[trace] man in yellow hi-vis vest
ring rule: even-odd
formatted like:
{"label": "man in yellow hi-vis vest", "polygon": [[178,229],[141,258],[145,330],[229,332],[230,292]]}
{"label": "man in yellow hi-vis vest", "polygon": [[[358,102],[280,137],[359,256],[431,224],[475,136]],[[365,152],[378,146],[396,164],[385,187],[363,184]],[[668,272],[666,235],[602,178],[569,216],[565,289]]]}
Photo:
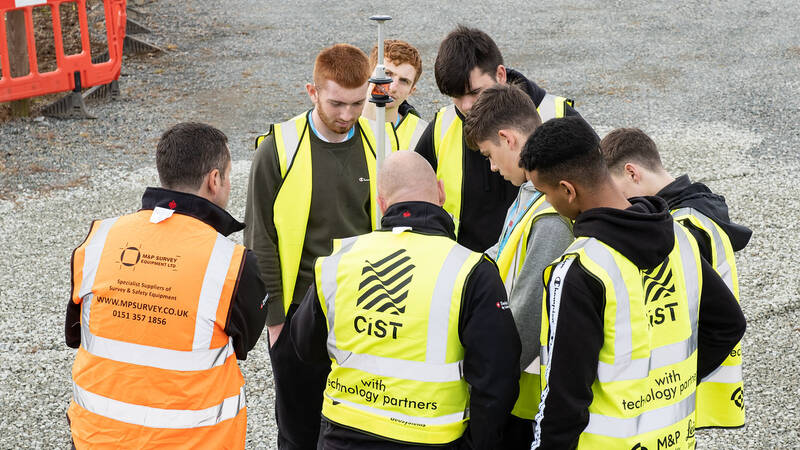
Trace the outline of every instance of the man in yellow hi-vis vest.
{"label": "man in yellow hi-vis vest", "polygon": [[161,188],[146,188],[139,212],[92,222],[87,239],[72,253],[72,293],[66,315],[66,344],[78,349],[72,371],[73,398],[67,411],[74,448],[217,448],[244,449],[247,426],[244,380],[236,360],[245,359],[260,337],[266,318],[266,295],[255,254],[225,237],[245,227],[225,211],[231,188],[231,160],[224,133],[210,126],[198,123],[181,123],[164,132],[157,146],[156,159]]}
{"label": "man in yellow hi-vis vest", "polygon": [[374,138],[366,119],[361,118],[370,71],[368,59],[364,51],[347,44],[338,44],[321,51],[314,64],[313,82],[305,85],[314,108],[285,122],[272,125],[267,134],[259,137],[250,175],[245,215],[246,228],[244,242],[260,257],[263,279],[269,293],[267,322],[276,395],[276,418],[278,425],[278,446],[282,449],[315,447],[320,423],[319,412],[327,368],[315,369],[299,361],[281,331],[312,281],[313,262],[316,257],[330,253],[333,239],[369,232],[374,228],[376,206]]}
{"label": "man in yellow hi-vis vest", "polygon": [[506,419],[517,396],[519,341],[497,269],[490,259],[455,243],[453,221],[441,207],[445,192],[427,162],[414,152],[393,152],[379,173],[379,203],[384,214],[381,230],[336,241],[332,255],[316,260],[314,284],[298,309],[291,327],[292,342],[299,356],[313,364],[331,365],[321,411],[325,420],[321,443],[324,449],[367,448],[378,449],[430,447],[496,449]]}
{"label": "man in yellow hi-vis vest", "polygon": [[470,146],[478,149],[489,160],[492,170],[498,172],[507,180],[520,188],[517,198],[509,210],[498,242],[486,252],[496,260],[508,294],[510,306],[522,343],[520,387],[520,395],[504,432],[502,449],[529,449],[533,438],[533,420],[538,408],[540,391],[540,376],[539,340],[542,308],[541,299],[543,270],[566,249],[573,240],[570,223],[555,211],[540,192],[536,191],[519,164],[520,153],[528,138],[541,123],[533,101],[516,85],[496,85],[483,91],[464,120],[464,134]]}
{"label": "man in yellow hi-vis vest", "polygon": [[[422,119],[417,111],[407,100],[416,90],[417,83],[422,73],[422,61],[417,49],[405,41],[399,40],[385,40],[384,45],[384,62],[386,75],[393,80],[387,88],[392,101],[386,105],[385,124],[387,141],[386,145],[391,151],[404,150],[414,150],[429,122]],[[374,103],[367,102],[364,109],[363,115],[372,121],[376,120],[376,107]],[[370,54],[371,72],[377,66],[377,44]]]}
{"label": "man in yellow hi-vis vest", "polygon": [[532,448],[548,449],[575,448],[658,448],[691,449],[695,448],[696,383],[719,366],[745,333],[745,318],[734,296],[716,272],[701,256],[693,235],[671,218],[665,201],[658,197],[625,197],[610,176],[595,132],[581,120],[562,118],[545,123],[533,133],[521,155],[521,163],[534,184],[560,214],[575,220],[573,230],[577,240],[544,271],[545,286],[541,341],[543,387]]}
{"label": "man in yellow hi-vis vest", "polygon": [[428,160],[444,184],[447,196],[444,207],[455,218],[457,242],[475,251],[484,251],[496,243],[502,228],[504,216],[519,192],[518,187],[492,172],[488,162],[477,151],[466,143],[462,130],[463,120],[482,91],[496,84],[517,84],[531,97],[543,122],[555,117],[580,116],[572,107],[572,101],[549,93],[519,72],[505,67],[502,54],[490,36],[478,29],[459,26],[441,42],[434,65],[434,73],[439,91],[452,99],[452,104],[441,108],[426,129],[415,150]]}
{"label": "man in yellow hi-vis vest", "polygon": [[[724,197],[715,194],[704,184],[690,181],[687,174],[674,179],[664,168],[655,142],[639,128],[621,128],[612,131],[602,140],[600,146],[612,176],[626,196],[657,195],[665,200],[674,218],[682,223],[696,238],[703,258],[712,265],[738,299],[739,293],[737,270],[734,253],[746,247],[752,234],[751,230],[730,220]],[[745,420],[741,346],[737,346],[719,368],[701,380],[697,390],[697,427],[742,427]]]}

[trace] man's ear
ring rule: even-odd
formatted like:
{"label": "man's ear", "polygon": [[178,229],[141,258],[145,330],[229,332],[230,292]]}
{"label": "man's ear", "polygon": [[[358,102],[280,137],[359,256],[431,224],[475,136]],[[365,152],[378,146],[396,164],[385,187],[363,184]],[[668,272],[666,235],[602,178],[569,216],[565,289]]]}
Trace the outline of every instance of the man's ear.
{"label": "man's ear", "polygon": [[413,95],[416,92],[417,88],[416,83],[411,89],[409,93],[409,96]]}
{"label": "man's ear", "polygon": [[438,206],[442,207],[446,199],[446,195],[443,181],[440,179],[437,180],[438,194]]}
{"label": "man's ear", "polygon": [[312,102],[312,103],[316,104],[317,102],[318,95],[318,91],[316,87],[313,83],[307,83],[305,87],[306,87],[307,92]]}
{"label": "man's ear", "polygon": [[505,141],[510,149],[516,149],[517,137],[511,130],[507,129],[500,129],[497,133],[501,141]]}
{"label": "man's ear", "polygon": [[642,174],[640,168],[636,165],[632,163],[626,163],[624,167],[625,176],[633,182],[637,184],[641,182],[641,178]]}
{"label": "man's ear", "polygon": [[216,197],[218,193],[222,188],[222,175],[219,170],[215,168],[206,175],[205,182],[205,187],[212,197]]}
{"label": "man's ear", "polygon": [[502,64],[497,67],[495,75],[495,79],[497,83],[502,85],[506,83],[507,79],[507,75],[506,68]]}
{"label": "man's ear", "polygon": [[559,183],[559,189],[561,189],[566,198],[569,204],[573,204],[577,199],[577,193],[574,185],[570,182],[562,179]]}

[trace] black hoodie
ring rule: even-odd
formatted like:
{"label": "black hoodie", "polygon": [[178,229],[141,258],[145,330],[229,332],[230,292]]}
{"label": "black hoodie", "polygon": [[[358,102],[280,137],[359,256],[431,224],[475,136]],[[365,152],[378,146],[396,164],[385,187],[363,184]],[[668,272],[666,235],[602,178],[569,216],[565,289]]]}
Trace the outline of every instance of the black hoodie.
{"label": "black hoodie", "polygon": [[[463,155],[463,178],[461,198],[460,227],[457,239],[458,243],[474,251],[482,252],[496,243],[501,231],[507,210],[518,194],[520,188],[505,180],[499,173],[492,172],[489,161],[476,150],[468,147],[462,135]],[[527,93],[538,107],[547,92],[520,73],[512,69],[507,69],[507,82],[516,84]],[[419,140],[415,151],[426,159],[436,172],[438,164],[435,154],[433,132],[436,118],[434,117]],[[566,105],[565,116],[580,116],[571,106]],[[456,108],[457,116],[463,121],[464,115]]]}
{"label": "black hoodie", "polygon": [[[494,262],[485,257],[469,276],[464,292],[458,328],[460,340],[465,349],[463,368],[464,378],[470,387],[469,424],[462,438],[446,448],[493,448],[500,439],[501,431],[518,395],[520,341],[511,313],[507,306],[505,289]],[[291,321],[291,339],[299,357],[307,363],[325,365],[331,363],[326,349],[327,323],[313,282]],[[413,232],[454,238],[454,225],[449,215],[442,208],[426,202],[401,202],[388,208],[382,220],[383,229],[410,226]],[[419,446],[385,440],[381,437],[328,422],[323,425],[323,440],[326,449],[382,449],[415,448]]]}
{"label": "black hoodie", "polygon": [[[734,251],[739,251],[746,247],[752,235],[752,230],[744,226],[732,222],[728,213],[728,209],[724,197],[713,193],[705,184],[697,182],[692,183],[687,175],[682,175],[660,190],[656,195],[664,199],[667,203],[670,210],[686,207],[691,207],[707,216],[719,226],[728,235]],[[690,226],[690,230],[697,239],[703,257],[707,260],[711,260],[710,244],[702,232]]]}
{"label": "black hoodie", "polygon": [[[564,279],[554,345],[551,349],[551,362],[549,368],[549,390],[538,422],[541,449],[567,449],[576,447],[579,437],[589,420],[588,408],[593,398],[591,386],[597,376],[598,356],[604,341],[603,327],[604,299],[603,286],[579,264],[571,264]],[[641,270],[654,268],[665,259],[674,246],[673,222],[664,200],[658,197],[638,197],[629,199],[633,205],[627,209],[597,208],[584,211],[576,219],[573,231],[576,237],[593,237],[605,243],[633,262]],[[713,371],[727,356],[744,334],[745,319],[735,298],[710,265],[701,259],[702,282],[698,334],[698,380]]]}

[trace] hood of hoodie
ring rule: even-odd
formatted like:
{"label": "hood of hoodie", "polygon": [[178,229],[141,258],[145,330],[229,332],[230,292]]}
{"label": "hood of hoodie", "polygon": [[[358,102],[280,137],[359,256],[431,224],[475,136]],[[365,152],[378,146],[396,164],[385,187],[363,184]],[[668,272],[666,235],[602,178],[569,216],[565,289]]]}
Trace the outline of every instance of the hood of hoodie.
{"label": "hood of hoodie", "polygon": [[576,237],[593,237],[610,246],[634,263],[640,270],[651,269],[663,262],[674,247],[674,238],[673,221],[665,201],[658,197],[636,197],[629,199],[631,205],[628,209],[604,208],[595,208],[582,212],[575,220],[573,232]]}
{"label": "hood of hoodie", "polygon": [[746,247],[752,235],[752,230],[744,226],[732,222],[729,217],[728,208],[724,197],[713,193],[705,184],[697,182],[692,183],[687,175],[682,175],[663,188],[656,195],[664,199],[667,203],[670,210],[686,207],[691,207],[707,216],[720,226],[729,237],[734,251],[738,251]]}
{"label": "hood of hoodie", "polygon": [[405,116],[410,113],[416,116],[420,117],[420,115],[415,108],[415,107],[406,101],[403,101],[398,108],[398,112],[401,116]]}
{"label": "hood of hoodie", "polygon": [[532,81],[528,79],[521,73],[511,68],[506,68],[507,78],[507,82],[510,84],[514,84],[524,90],[529,95],[536,105],[538,107],[546,94],[545,90],[537,85]]}
{"label": "hood of hoodie", "polygon": [[420,201],[409,201],[396,203],[390,206],[386,211],[381,220],[381,229],[390,229],[396,227],[410,227],[415,231],[427,234],[443,235],[455,240],[455,227],[451,216],[442,208],[431,203]]}

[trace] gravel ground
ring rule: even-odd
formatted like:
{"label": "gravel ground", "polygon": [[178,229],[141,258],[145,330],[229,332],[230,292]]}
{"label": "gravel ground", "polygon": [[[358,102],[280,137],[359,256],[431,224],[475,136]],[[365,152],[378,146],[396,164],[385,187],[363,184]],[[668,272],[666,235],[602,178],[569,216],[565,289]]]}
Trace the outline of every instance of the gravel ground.
{"label": "gravel ground", "polygon": [[[784,270],[800,264],[798,187],[800,60],[800,2],[780,1],[649,2],[645,1],[561,2],[546,12],[519,0],[470,5],[465,12],[452,12],[460,2],[420,2],[412,11],[375,2],[224,2],[199,1],[175,2],[139,0],[139,20],[155,31],[145,38],[167,50],[163,55],[127,57],[121,80],[123,97],[119,102],[89,104],[98,121],[19,120],[0,124],[0,231],[4,237],[0,262],[0,349],[3,363],[0,367],[0,448],[65,448],[69,438],[64,414],[70,397],[70,368],[75,352],[63,346],[63,312],[69,293],[69,253],[84,237],[91,219],[123,214],[136,209],[144,186],[157,184],[153,155],[159,133],[177,121],[196,120],[212,123],[227,132],[235,162],[230,210],[241,219],[253,139],[272,122],[286,119],[309,106],[303,87],[310,76],[313,58],[320,48],[335,42],[349,42],[368,51],[377,33],[365,18],[377,12],[393,15],[386,36],[408,39],[421,50],[425,71],[413,102],[427,118],[448,101],[437,92],[431,71],[439,40],[458,22],[481,27],[497,40],[509,66],[517,68],[553,92],[577,99],[577,108],[602,134],[617,126],[638,126],[652,135],[661,148],[667,167],[676,174],[686,172],[728,198],[732,218],[755,229],[752,243],[738,255],[742,306],[750,322],[744,344],[748,425],[736,431],[698,431],[698,444],[704,448],[790,448],[800,446],[800,387],[800,288],[796,277]],[[248,383],[248,448],[273,448],[275,439],[272,381],[264,338],[242,366]]]}

